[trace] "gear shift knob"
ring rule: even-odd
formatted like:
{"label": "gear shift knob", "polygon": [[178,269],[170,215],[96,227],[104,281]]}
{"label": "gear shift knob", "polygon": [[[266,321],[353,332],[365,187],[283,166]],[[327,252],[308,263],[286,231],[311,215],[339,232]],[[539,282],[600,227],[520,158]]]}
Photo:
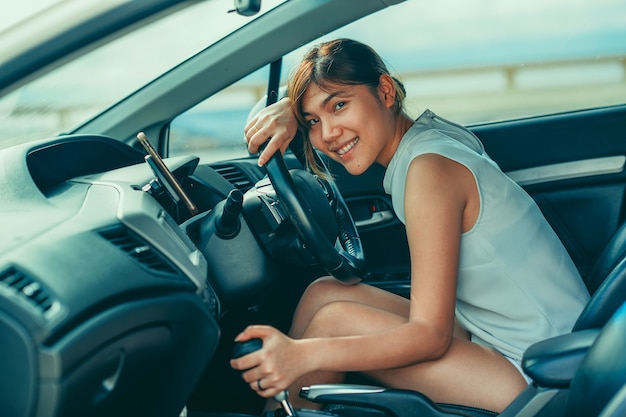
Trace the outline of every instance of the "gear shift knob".
{"label": "gear shift knob", "polygon": [[[232,357],[234,359],[247,355],[262,348],[262,339],[255,338],[244,342],[236,342],[233,350]],[[288,399],[288,391],[284,390],[273,397],[276,402],[280,403],[287,416],[291,417],[295,417],[296,415],[295,411]]]}
{"label": "gear shift knob", "polygon": [[244,342],[236,342],[231,355],[232,359],[236,359],[261,349],[262,347],[262,339],[258,338],[254,338]]}

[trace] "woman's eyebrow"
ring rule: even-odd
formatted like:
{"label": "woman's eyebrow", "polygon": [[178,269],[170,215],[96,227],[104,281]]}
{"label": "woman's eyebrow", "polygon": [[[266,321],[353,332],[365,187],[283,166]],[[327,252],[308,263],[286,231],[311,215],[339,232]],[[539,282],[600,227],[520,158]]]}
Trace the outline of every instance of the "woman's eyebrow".
{"label": "woman's eyebrow", "polygon": [[[337,90],[330,93],[326,97],[322,102],[321,108],[327,105],[331,100],[338,96],[346,96],[351,95],[346,91],[348,90]],[[302,111],[302,115],[305,116],[309,116],[312,114],[306,111]]]}
{"label": "woman's eyebrow", "polygon": [[339,95],[341,95],[345,93],[346,92],[340,91],[336,91],[331,93],[322,101],[323,106],[327,105],[332,99]]}
{"label": "woman's eyebrow", "polygon": [[[338,96],[342,96],[348,94],[346,91],[342,90],[338,90],[328,94],[328,95],[322,102],[322,107],[326,106],[332,99]],[[311,113],[304,111],[302,113],[303,116],[309,116]]]}

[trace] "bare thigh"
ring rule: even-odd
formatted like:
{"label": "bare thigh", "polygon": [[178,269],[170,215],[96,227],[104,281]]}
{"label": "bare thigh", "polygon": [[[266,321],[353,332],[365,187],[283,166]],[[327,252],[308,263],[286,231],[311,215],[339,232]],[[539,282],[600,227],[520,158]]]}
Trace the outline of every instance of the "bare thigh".
{"label": "bare thigh", "polygon": [[[424,362],[400,368],[370,372],[366,374],[386,386],[420,391],[436,402],[453,403],[483,408],[499,412],[522,391],[527,384],[516,368],[497,351],[474,343],[468,340],[467,333],[457,326],[450,346],[445,355],[436,360]],[[383,309],[362,303],[363,297],[357,301],[328,301],[318,309],[302,337],[322,337],[345,336],[376,333],[400,325],[407,321],[407,315],[394,313],[390,308]],[[391,306],[402,312],[401,303],[396,304],[391,301]],[[377,295],[375,291],[363,290],[366,295]],[[385,307],[389,307],[391,298],[381,304]]]}
{"label": "bare thigh", "polygon": [[527,386],[526,381],[516,368],[496,350],[465,340],[454,337],[450,347],[445,355],[437,360],[420,363],[406,367],[369,373],[368,375],[385,386],[415,390],[423,393],[435,402],[459,404],[500,412]]}
{"label": "bare thigh", "polygon": [[331,277],[323,277],[310,284],[302,296],[294,314],[290,335],[295,338],[301,338],[312,319],[319,310],[326,305],[340,301],[349,301],[373,307],[379,310],[386,311],[402,317],[408,318],[410,306],[409,302],[406,298],[366,284],[346,285]]}

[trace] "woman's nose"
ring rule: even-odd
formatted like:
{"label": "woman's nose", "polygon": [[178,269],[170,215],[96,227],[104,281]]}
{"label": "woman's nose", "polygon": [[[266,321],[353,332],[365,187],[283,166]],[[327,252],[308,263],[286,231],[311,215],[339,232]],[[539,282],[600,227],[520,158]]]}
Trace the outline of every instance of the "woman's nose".
{"label": "woman's nose", "polygon": [[336,124],[331,121],[323,121],[322,124],[322,140],[325,142],[331,142],[341,135],[341,130]]}

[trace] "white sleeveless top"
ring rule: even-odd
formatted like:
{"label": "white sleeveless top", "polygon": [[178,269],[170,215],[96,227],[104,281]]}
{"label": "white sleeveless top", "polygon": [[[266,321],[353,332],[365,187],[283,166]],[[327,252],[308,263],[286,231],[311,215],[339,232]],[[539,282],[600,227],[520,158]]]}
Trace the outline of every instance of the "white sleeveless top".
{"label": "white sleeveless top", "polygon": [[428,153],[438,154],[462,164],[471,171],[476,181],[480,200],[479,215],[472,229],[462,234],[457,289],[456,317],[460,324],[471,333],[473,341],[496,349],[506,356],[519,360],[527,347],[540,340],[570,332],[578,316],[589,299],[589,294],[575,266],[559,239],[543,216],[533,199],[517,184],[502,172],[497,165],[485,152],[481,142],[467,129],[440,118],[427,109],[405,134],[387,169],[383,184],[385,191],[391,195],[394,210],[401,221],[405,222],[404,190],[409,163],[417,156]]}

